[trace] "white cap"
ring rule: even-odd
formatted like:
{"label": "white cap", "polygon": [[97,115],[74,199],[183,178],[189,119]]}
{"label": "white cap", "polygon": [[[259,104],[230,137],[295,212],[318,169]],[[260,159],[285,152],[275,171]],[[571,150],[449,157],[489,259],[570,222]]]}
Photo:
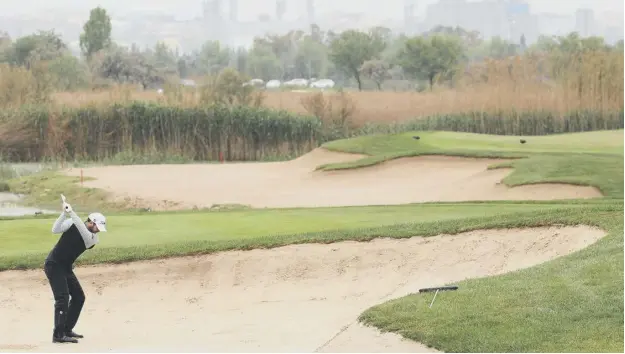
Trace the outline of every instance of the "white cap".
{"label": "white cap", "polygon": [[104,215],[100,213],[96,212],[89,214],[88,219],[89,217],[89,220],[95,223],[100,231],[102,232],[106,232],[106,219]]}

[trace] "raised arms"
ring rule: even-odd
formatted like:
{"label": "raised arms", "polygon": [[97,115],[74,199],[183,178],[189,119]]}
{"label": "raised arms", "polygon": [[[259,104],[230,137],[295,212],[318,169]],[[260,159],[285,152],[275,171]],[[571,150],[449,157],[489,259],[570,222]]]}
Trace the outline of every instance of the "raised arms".
{"label": "raised arms", "polygon": [[66,219],[67,216],[65,212],[62,212],[60,216],[57,218],[52,227],[52,233],[57,234],[62,233],[68,230],[71,226],[73,222],[71,219]]}
{"label": "raised arms", "polygon": [[97,235],[90,232],[87,228],[85,224],[70,207],[70,211],[66,213],[68,213],[71,219],[78,229],[87,249],[92,247],[99,242]]}
{"label": "raised arms", "polygon": [[[99,242],[98,236],[90,232],[83,221],[80,218],[73,210],[70,205],[66,203],[64,196],[62,196],[64,209],[62,213],[55,222],[52,227],[52,232],[56,234],[65,232],[70,228],[73,223],[77,228],[84,242],[86,248],[89,249]],[[66,218],[69,216],[69,219]]]}

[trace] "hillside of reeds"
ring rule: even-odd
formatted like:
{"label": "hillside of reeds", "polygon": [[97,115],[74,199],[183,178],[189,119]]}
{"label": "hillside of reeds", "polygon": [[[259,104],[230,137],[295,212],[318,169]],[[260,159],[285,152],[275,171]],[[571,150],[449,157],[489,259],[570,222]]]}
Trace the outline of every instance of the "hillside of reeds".
{"label": "hillside of reeds", "polygon": [[[150,161],[185,160],[261,160],[292,157],[306,152],[326,141],[362,134],[420,129],[449,130],[508,135],[537,135],[605,129],[623,129],[623,52],[595,53],[582,53],[566,62],[545,62],[544,58],[520,57],[497,61],[491,60],[468,66],[461,76],[446,86],[424,92],[355,92],[343,91],[321,92],[255,91],[241,88],[241,79],[230,70],[200,89],[190,89],[172,85],[166,86],[164,93],[141,91],[126,87],[104,92],[50,93],[36,80],[37,74],[24,69],[0,68],[0,103],[4,108],[0,114],[0,155],[4,160],[19,161],[61,160],[66,161],[96,161],[109,160],[129,163]],[[545,71],[544,65],[554,66]]]}

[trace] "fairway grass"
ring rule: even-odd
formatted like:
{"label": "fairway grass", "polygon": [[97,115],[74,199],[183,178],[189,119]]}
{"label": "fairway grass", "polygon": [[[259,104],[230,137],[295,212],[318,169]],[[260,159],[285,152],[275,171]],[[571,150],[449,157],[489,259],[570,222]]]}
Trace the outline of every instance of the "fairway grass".
{"label": "fairway grass", "polygon": [[[545,212],[561,208],[580,209],[583,205],[516,203],[506,204],[466,203],[443,203],[439,204],[421,204],[378,207],[363,207],[273,210],[242,210],[215,212],[140,213],[124,215],[109,215],[109,232],[101,235],[101,241],[96,250],[86,253],[77,264],[94,264],[108,259],[117,262],[142,259],[155,252],[160,256],[184,255],[189,249],[191,253],[214,252],[212,243],[231,244],[233,248],[253,248],[255,244],[262,245],[266,242],[281,244],[283,239],[287,239],[293,235],[312,234],[321,235],[348,232],[358,233],[362,229],[391,227],[398,225],[414,223],[434,223],[453,220],[457,224],[468,218],[490,217],[500,215],[532,213],[538,210]],[[37,268],[40,264],[59,237],[51,233],[51,227],[57,215],[23,218],[0,221],[0,270]],[[77,210],[84,217],[89,212]]]}

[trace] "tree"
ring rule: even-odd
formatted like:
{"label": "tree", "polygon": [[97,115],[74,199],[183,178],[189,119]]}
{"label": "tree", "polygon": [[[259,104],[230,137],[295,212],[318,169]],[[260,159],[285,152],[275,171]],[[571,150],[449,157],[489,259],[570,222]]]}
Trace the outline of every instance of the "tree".
{"label": "tree", "polygon": [[94,53],[90,62],[92,67],[92,71],[98,76],[110,82],[140,84],[145,89],[165,82],[166,74],[155,63],[152,56],[148,53],[139,51],[135,46],[129,50],[123,47],[112,45],[105,49]]}
{"label": "tree", "polygon": [[178,58],[175,52],[171,49],[164,42],[160,41],[156,43],[153,51],[149,51],[147,54],[151,57],[154,64],[159,70],[169,75],[178,74]]}
{"label": "tree", "polygon": [[349,75],[353,76],[357,82],[359,90],[362,90],[362,83],[360,69],[364,62],[376,58],[384,49],[385,43],[381,41],[379,37],[366,33],[355,30],[348,30],[343,32],[335,39],[330,43],[330,57],[337,68]]}
{"label": "tree", "polygon": [[434,80],[437,76],[442,76],[449,75],[460,63],[464,55],[462,42],[456,37],[443,35],[433,35],[428,37],[417,36],[407,40],[403,49],[398,56],[398,61],[403,68],[405,72],[419,79],[428,80],[431,89],[433,88]]}
{"label": "tree", "polygon": [[270,49],[278,60],[281,66],[281,75],[280,79],[285,80],[295,78],[299,76],[296,69],[296,62],[300,44],[305,34],[302,30],[293,30],[283,35],[267,35],[264,37],[256,37],[253,44],[254,48],[263,47]]}
{"label": "tree", "polygon": [[197,72],[203,75],[216,75],[222,70],[227,67],[230,61],[230,51],[228,47],[223,47],[219,41],[209,40],[204,43],[196,57],[196,61],[195,65]]}
{"label": "tree", "polygon": [[390,71],[390,66],[386,61],[375,59],[377,60],[369,60],[364,62],[360,69],[361,74],[367,78],[375,82],[378,90],[382,90],[381,86],[384,81],[391,78]]}
{"label": "tree", "polygon": [[305,77],[309,79],[315,77],[317,78],[326,76],[328,68],[328,57],[327,48],[322,43],[318,41],[312,36],[305,36],[298,44],[296,57],[295,60],[295,75],[298,77]]}
{"label": "tree", "polygon": [[111,32],[112,30],[111,21],[105,9],[97,7],[91,10],[89,19],[83,26],[83,32],[80,36],[79,40],[81,49],[84,55],[89,59],[93,54],[110,46],[111,42]]}
{"label": "tree", "polygon": [[283,77],[283,68],[278,58],[270,48],[261,44],[255,43],[248,55],[246,64],[247,66],[247,73],[254,78],[259,78],[266,80],[278,79]]}
{"label": "tree", "polygon": [[48,63],[48,69],[52,77],[52,81],[55,88],[64,91],[70,91],[88,87],[89,81],[89,70],[85,63],[80,61],[78,58],[70,54],[66,54],[53,60]]}
{"label": "tree", "polygon": [[6,49],[6,58],[9,63],[18,66],[24,66],[29,69],[33,62],[53,60],[67,53],[67,47],[58,34],[53,31],[38,31],[37,33],[18,38],[11,46]]}

